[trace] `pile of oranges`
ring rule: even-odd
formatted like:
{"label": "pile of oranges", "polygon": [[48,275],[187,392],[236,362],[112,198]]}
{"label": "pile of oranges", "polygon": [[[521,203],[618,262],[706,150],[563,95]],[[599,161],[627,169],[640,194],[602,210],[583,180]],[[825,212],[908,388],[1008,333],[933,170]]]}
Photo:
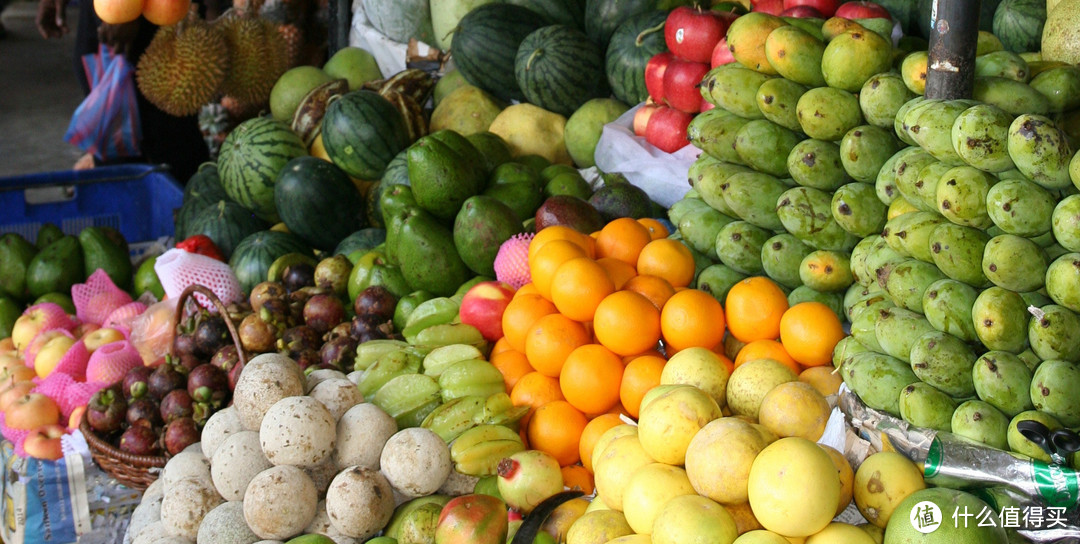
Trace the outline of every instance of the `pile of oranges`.
{"label": "pile of oranges", "polygon": [[752,277],[732,287],[724,304],[705,291],[690,288],[696,272],[694,256],[681,241],[668,238],[667,228],[653,219],[618,218],[590,236],[561,225],[540,230],[529,244],[528,259],[532,281],[518,289],[501,317],[504,336],[494,346],[489,360],[502,372],[513,403],[532,407],[521,428],[529,447],[549,453],[560,462],[568,485],[592,490],[591,452],[599,436],[626,417],[637,418],[643,396],[659,383],[667,358],[682,350],[701,347],[714,353],[728,373],[747,361],[765,358],[776,359],[798,373],[810,367],[830,373],[833,347],[844,335],[839,319],[825,304],[803,303],[789,308],[785,293],[767,277]]}

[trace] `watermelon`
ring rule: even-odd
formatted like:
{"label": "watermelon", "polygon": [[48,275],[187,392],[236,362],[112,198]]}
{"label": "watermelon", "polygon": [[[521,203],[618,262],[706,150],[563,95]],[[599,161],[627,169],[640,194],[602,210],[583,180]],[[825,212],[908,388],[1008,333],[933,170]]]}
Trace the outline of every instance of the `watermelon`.
{"label": "watermelon", "polygon": [[333,253],[336,255],[348,255],[353,252],[359,250],[370,250],[385,242],[386,236],[386,229],[369,227],[357,231],[344,238],[336,247]]}
{"label": "watermelon", "polygon": [[365,90],[357,90],[345,94],[330,102],[321,124],[323,143],[327,154],[336,166],[353,178],[372,181],[380,179],[390,161],[411,143],[404,116],[391,103],[376,92]]}
{"label": "watermelon", "polygon": [[606,96],[610,93],[604,73],[603,52],[582,32],[566,25],[552,25],[535,30],[523,40],[518,50],[515,65],[515,74],[519,85],[528,101],[549,111],[569,116],[588,100]]}
{"label": "watermelon", "polygon": [[249,210],[232,201],[220,200],[214,204],[201,209],[192,216],[184,237],[200,234],[208,236],[221,251],[224,257],[228,259],[240,241],[252,234],[268,228],[268,224],[256,216]]}
{"label": "watermelon", "polygon": [[272,263],[278,258],[289,253],[300,253],[306,255],[314,255],[299,237],[290,233],[268,230],[257,232],[246,237],[236,246],[229,260],[229,265],[234,271],[242,289],[245,293],[249,293],[258,284],[267,280],[269,270]]}
{"label": "watermelon", "polygon": [[460,72],[469,83],[486,91],[503,100],[524,100],[524,96],[514,76],[515,59],[520,44],[524,37],[544,25],[543,17],[529,9],[511,4],[495,3],[478,7],[462,18],[454,36],[452,53],[455,64]]}
{"label": "watermelon", "polygon": [[646,64],[654,55],[667,50],[663,28],[667,15],[659,10],[637,15],[625,21],[612,36],[607,49],[605,68],[607,79],[614,95],[620,100],[628,104],[637,104],[646,100],[648,96],[644,77]]}
{"label": "watermelon", "polygon": [[425,0],[363,0],[363,6],[365,14],[372,26],[377,30],[394,41],[406,43],[412,38],[431,45],[435,45],[429,1]]}
{"label": "watermelon", "polygon": [[326,251],[333,249],[342,239],[364,226],[365,210],[363,198],[346,174],[332,163],[313,157],[300,157],[289,162],[280,174],[275,187],[275,199],[280,217],[290,231],[312,247]]}
{"label": "watermelon", "polygon": [[1003,0],[998,7],[993,19],[993,30],[1007,50],[1017,53],[1032,52],[1040,51],[1043,29],[1046,19],[1046,5],[1044,0]]}
{"label": "watermelon", "polygon": [[588,37],[604,51],[617,28],[625,21],[631,17],[657,9],[657,0],[587,0],[585,10],[585,30]]}
{"label": "watermelon", "polygon": [[381,179],[383,185],[410,185],[410,180],[408,176],[408,167],[407,148],[394,157],[388,165],[384,174]]}
{"label": "watermelon", "polygon": [[196,198],[205,197],[213,201],[229,199],[221,183],[218,171],[217,164],[213,162],[209,162],[201,164],[197,171],[188,181],[184,188],[183,199],[183,203]]}
{"label": "watermelon", "polygon": [[522,6],[535,12],[545,19],[547,24],[561,24],[573,26],[584,31],[584,20],[585,0],[506,0],[506,3]]}
{"label": "watermelon", "polygon": [[218,170],[222,185],[229,198],[248,209],[267,222],[276,223],[279,219],[274,203],[273,186],[281,169],[293,158],[309,154],[301,139],[284,123],[268,117],[256,117],[240,124],[228,135],[222,144],[218,161]]}

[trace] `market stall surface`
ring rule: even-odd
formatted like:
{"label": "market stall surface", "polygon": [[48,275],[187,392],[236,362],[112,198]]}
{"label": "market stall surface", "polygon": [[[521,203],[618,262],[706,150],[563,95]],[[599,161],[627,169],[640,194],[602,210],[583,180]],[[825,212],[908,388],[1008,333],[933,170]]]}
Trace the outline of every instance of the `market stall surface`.
{"label": "market stall surface", "polygon": [[[81,154],[78,149],[62,140],[72,114],[83,98],[75,77],[72,57],[74,37],[72,32],[60,39],[46,40],[39,35],[34,22],[37,2],[14,0],[2,14],[2,21],[7,30],[7,37],[0,41],[0,177],[26,175],[50,171],[70,169]],[[68,9],[68,23],[72,29],[77,17],[77,8],[73,6]]]}

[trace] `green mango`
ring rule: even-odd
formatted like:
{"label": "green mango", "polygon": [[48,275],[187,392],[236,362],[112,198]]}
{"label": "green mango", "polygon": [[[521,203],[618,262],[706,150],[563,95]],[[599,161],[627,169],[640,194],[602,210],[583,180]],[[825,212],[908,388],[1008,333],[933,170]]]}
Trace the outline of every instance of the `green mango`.
{"label": "green mango", "polygon": [[801,186],[828,191],[833,191],[850,181],[842,163],[840,146],[833,142],[813,139],[805,139],[794,146],[786,157],[786,169],[791,177]]}
{"label": "green mango", "polygon": [[1017,292],[1035,291],[1043,287],[1048,265],[1045,252],[1036,244],[1030,240],[1015,235],[1003,234],[990,239],[985,246],[982,265],[984,273],[989,280],[997,286]]}
{"label": "green mango", "polygon": [[891,63],[892,42],[878,33],[859,30],[852,30],[834,37],[827,45],[822,55],[821,68],[826,84],[830,87],[844,90],[852,93],[860,91],[866,81],[876,74],[888,71]]}
{"label": "green mango", "polygon": [[801,18],[793,17],[781,17],[788,25],[800,28],[813,36],[819,40],[824,40],[824,36],[822,30],[825,20],[820,18],[812,17]]}
{"label": "green mango", "polygon": [[899,143],[891,131],[872,125],[862,125],[852,129],[845,134],[841,141],[840,148],[840,156],[844,169],[851,178],[864,183],[874,183],[882,167],[895,153],[899,147]]}
{"label": "green mango", "polygon": [[874,186],[869,184],[856,182],[845,185],[837,189],[832,198],[832,215],[835,221],[846,231],[856,236],[862,237],[881,232],[886,222],[888,208],[877,199]]}
{"label": "green mango", "polygon": [[1065,253],[1055,259],[1047,270],[1046,277],[1046,290],[1048,295],[1055,302],[1075,312],[1080,312],[1080,292],[1076,287],[1080,282],[1080,253]]}
{"label": "green mango", "polygon": [[1059,201],[1054,210],[1051,217],[1052,231],[1055,239],[1062,247],[1071,252],[1080,252],[1080,195],[1071,195]]}
{"label": "green mango", "polygon": [[412,191],[418,205],[436,217],[445,220],[454,217],[466,199],[480,192],[486,184],[486,175],[483,156],[462,136],[447,129],[421,138],[408,149],[408,168]]}
{"label": "green mango", "polygon": [[1042,446],[1032,442],[1019,432],[1016,423],[1026,420],[1033,420],[1043,424],[1048,430],[1052,431],[1062,428],[1062,424],[1053,416],[1044,412],[1036,410],[1029,410],[1017,414],[1010,422],[1007,434],[1007,440],[1011,451],[1048,463],[1052,460]]}
{"label": "green mango", "polygon": [[1056,199],[1047,191],[1034,183],[1024,180],[1006,180],[993,185],[989,190],[985,199],[988,215],[996,226],[1006,233],[1030,238],[1044,234],[1051,230],[1051,221]]}
{"label": "green mango", "polygon": [[1027,83],[1031,75],[1027,62],[1017,54],[1010,51],[1001,50],[977,56],[975,60],[975,76],[990,77],[1001,77]]}
{"label": "green mango", "polygon": [[36,248],[40,251],[57,240],[65,236],[62,230],[56,225],[52,223],[44,223],[39,228],[36,236],[35,243]]}
{"label": "green mango", "polygon": [[114,242],[104,230],[98,227],[87,227],[80,232],[78,238],[83,253],[84,273],[86,278],[99,269],[104,270],[114,284],[118,287],[125,290],[130,289],[132,281],[132,265],[126,244],[120,245]]}
{"label": "green mango", "polygon": [[922,96],[916,96],[903,104],[897,111],[892,125],[895,133],[900,140],[910,146],[918,146],[908,133],[904,123],[912,109],[923,105],[928,101]]}
{"label": "green mango", "polygon": [[751,121],[738,130],[734,144],[735,150],[744,163],[758,171],[777,176],[785,176],[788,172],[786,160],[791,151],[802,139],[796,132],[766,119],[760,119]]}
{"label": "green mango", "polygon": [[760,119],[764,117],[756,104],[756,95],[761,85],[772,77],[742,66],[737,63],[731,63],[714,68],[703,77],[700,88],[703,98],[711,104],[735,114],[745,119]]}
{"label": "green mango", "polygon": [[846,364],[850,364],[856,354],[865,353],[870,351],[867,347],[858,342],[855,337],[850,335],[843,338],[836,346],[833,353],[833,367],[839,371]]}
{"label": "green mango", "polygon": [[987,210],[987,196],[992,186],[999,181],[990,174],[970,166],[958,166],[944,172],[938,181],[934,195],[937,211],[954,224],[980,229],[988,228],[993,222]]}
{"label": "green mango", "polygon": [[966,109],[957,116],[951,129],[952,146],[961,159],[969,165],[984,171],[995,173],[1013,169],[1014,165],[1007,148],[1009,127],[1013,119],[1012,115],[991,104],[979,104]]}
{"label": "green mango", "polygon": [[949,223],[942,223],[933,228],[928,240],[933,262],[945,275],[952,279],[966,283],[974,287],[983,287],[990,284],[982,270],[982,261],[985,247],[990,238],[984,231],[970,227],[966,227]]}
{"label": "green mango", "polygon": [[904,84],[903,80],[898,74],[891,72],[885,72],[875,75],[866,81],[859,94],[859,103],[867,122],[871,125],[886,129],[892,128],[900,108],[916,96]]}
{"label": "green mango", "polygon": [[837,251],[849,251],[858,242],[858,238],[843,230],[832,217],[831,206],[831,196],[826,192],[807,187],[796,187],[786,191],[777,199],[777,213],[785,230],[793,234],[806,244],[816,249],[827,249]]}
{"label": "green mango", "polygon": [[932,263],[933,259],[929,239],[934,228],[946,221],[941,216],[935,213],[919,211],[898,216],[887,222],[882,232],[883,237],[891,248],[902,255],[913,257],[924,262]]}
{"label": "green mango", "polygon": [[789,79],[783,78],[774,78],[763,83],[759,88],[756,96],[757,106],[766,119],[791,131],[802,131],[798,120],[796,108],[799,99],[809,88]]}
{"label": "green mango", "polygon": [[892,248],[885,236],[878,236],[872,243],[866,251],[866,256],[863,262],[864,271],[862,274],[870,281],[875,283],[884,291],[884,283],[878,278],[883,274],[891,267],[911,257],[899,252]]}
{"label": "green mango", "polygon": [[864,286],[857,284],[851,285],[844,294],[843,303],[844,314],[847,320],[849,321],[876,303],[888,300],[887,294],[875,283],[868,286]]}
{"label": "green mango", "polygon": [[846,132],[864,123],[856,96],[842,89],[827,87],[820,87],[809,90],[800,97],[796,110],[802,131],[812,138],[829,141],[840,141]]}
{"label": "green mango", "polygon": [[845,382],[859,397],[869,407],[896,415],[900,415],[900,392],[909,385],[918,382],[918,378],[907,363],[894,357],[872,351],[856,353],[839,368]]}
{"label": "green mango", "polygon": [[732,174],[721,186],[723,197],[728,208],[734,212],[734,216],[742,219],[757,227],[773,231],[780,230],[783,226],[777,214],[775,207],[778,198],[789,188],[776,178],[769,174],[754,172],[745,172]]}
{"label": "green mango", "polygon": [[0,294],[0,341],[10,337],[15,322],[21,315],[23,310],[21,304],[9,297]]}
{"label": "green mango", "polygon": [[687,129],[687,136],[690,142],[706,153],[701,158],[707,157],[736,164],[741,164],[742,160],[734,148],[737,132],[750,121],[722,108],[715,108],[700,114],[693,119]]}
{"label": "green mango", "polygon": [[399,235],[398,246],[398,259],[405,278],[412,290],[426,290],[438,296],[447,296],[455,292],[460,285],[469,279],[470,275],[468,268],[455,249],[452,232],[428,214],[417,214],[405,220]]}
{"label": "green mango", "polygon": [[[700,197],[708,206],[726,215],[735,217],[735,212],[727,204],[724,198],[723,189],[728,178],[736,173],[753,172],[751,168],[724,161],[713,159],[706,154],[702,154],[702,158],[698,159],[690,169],[690,174],[693,187],[697,190]],[[709,160],[701,160],[707,156]],[[674,225],[679,223],[673,220]]]}
{"label": "green mango", "polygon": [[726,300],[727,292],[736,284],[748,276],[735,270],[723,264],[714,264],[703,269],[697,276],[695,282],[695,288],[707,292],[722,303]]}
{"label": "green mango", "polygon": [[852,250],[850,258],[853,277],[858,285],[865,287],[869,287],[872,285],[880,289],[876,282],[876,278],[871,277],[867,272],[866,267],[866,261],[870,254],[870,250],[874,243],[881,239],[879,234],[872,234],[861,239]]}
{"label": "green mango", "polygon": [[878,198],[884,205],[889,206],[900,194],[896,184],[895,163],[910,153],[920,149],[916,147],[907,147],[902,149],[890,157],[882,166],[874,181],[875,191]]}
{"label": "green mango", "polygon": [[1038,314],[1029,320],[1027,329],[1029,344],[1036,355],[1045,361],[1050,360],[1060,360],[1074,362],[1080,361],[1080,316],[1067,308],[1054,304],[1041,307]]}
{"label": "green mango", "polygon": [[909,131],[912,138],[926,151],[938,160],[954,166],[965,164],[953,147],[952,138],[952,128],[957,117],[964,111],[976,103],[965,100],[947,100],[945,101],[929,101],[927,106],[918,110],[915,124],[909,124]]}
{"label": "green mango", "polygon": [[1003,351],[1016,354],[1028,348],[1028,338],[1027,327],[1029,316],[1026,303],[1018,293],[996,286],[985,289],[979,294],[972,308],[972,319],[980,342],[990,350]]}
{"label": "green mango", "polygon": [[709,205],[699,198],[684,197],[684,198],[674,203],[668,210],[668,217],[669,221],[676,225],[687,215],[692,212],[703,209],[711,209]]}
{"label": "green mango", "polygon": [[1019,413],[1034,408],[1029,392],[1033,376],[1027,365],[1014,354],[1003,351],[990,351],[981,355],[974,365],[972,373],[973,381],[978,397],[996,408],[1008,417],[1012,417]]}
{"label": "green mango", "polygon": [[1071,186],[1070,171],[1070,163],[1073,153],[1064,133],[1049,118],[1032,114],[1023,114],[1014,119],[1009,129],[1008,140],[1008,152],[1019,171],[1030,180],[1049,190],[1059,190]]}
{"label": "green mango", "polygon": [[38,249],[17,233],[7,233],[0,236],[0,294],[21,301],[27,299],[29,295],[26,280],[27,270]]}
{"label": "green mango", "polygon": [[884,288],[894,303],[898,306],[921,314],[923,310],[922,303],[924,293],[931,284],[946,277],[934,265],[915,259],[908,260],[888,266],[878,272],[879,284],[884,281]]}
{"label": "green mango", "polygon": [[975,351],[964,341],[947,333],[936,330],[922,335],[913,345],[910,354],[911,364],[914,372],[922,381],[955,398],[971,397],[976,393],[972,377],[972,370],[977,357]]}
{"label": "green mango", "polygon": [[707,255],[710,259],[717,260],[715,243],[716,237],[723,226],[736,220],[709,207],[704,208],[692,211],[682,217],[678,225],[678,229],[681,234],[683,242],[692,248]]}
{"label": "green mango", "polygon": [[494,260],[503,242],[522,231],[522,224],[520,218],[509,206],[490,196],[479,195],[468,198],[463,204],[455,219],[452,233],[454,244],[461,258],[473,272],[493,277],[495,275]]}
{"label": "green mango", "polygon": [[891,19],[876,17],[871,18],[855,18],[853,21],[883,38],[888,44],[888,48],[891,53],[892,45],[893,22]]}
{"label": "green mango", "polygon": [[784,233],[773,236],[764,242],[761,251],[762,268],[767,276],[780,284],[793,289],[802,284],[799,272],[801,262],[804,257],[814,250],[802,242],[792,234]]}
{"label": "green mango", "polygon": [[1070,65],[1066,66],[1056,67],[1037,74],[1030,82],[1030,86],[1041,94],[1047,97],[1051,111],[1057,113],[1070,111],[1080,107],[1080,68]]}
{"label": "green mango", "polygon": [[763,273],[763,267],[761,255],[764,244],[771,236],[771,232],[744,221],[734,221],[723,226],[717,235],[715,243],[717,255],[722,263],[738,272],[749,275],[757,275]]}
{"label": "green mango", "polygon": [[978,340],[972,316],[972,311],[978,292],[971,285],[952,279],[943,279],[929,285],[923,295],[922,305],[924,316],[931,325],[939,331],[947,333],[966,342],[973,343]]}
{"label": "green mango", "polygon": [[795,25],[778,27],[770,32],[764,43],[766,57],[773,68],[785,79],[810,87],[821,87],[826,85],[822,69],[822,60],[826,47],[821,37],[814,35],[805,29]]}
{"label": "green mango", "polygon": [[861,311],[854,315],[851,321],[850,330],[853,337],[857,339],[859,343],[875,353],[884,353],[884,349],[876,338],[876,324],[883,313],[896,307],[890,300],[883,300],[871,304]]}
{"label": "green mango", "polygon": [[493,172],[499,165],[512,161],[512,153],[509,147],[501,137],[491,132],[483,131],[470,134],[465,137],[482,156],[482,161],[483,169],[488,172]]}
{"label": "green mango", "polygon": [[841,294],[836,292],[824,292],[814,289],[807,285],[803,285],[792,290],[788,295],[788,303],[790,307],[800,303],[807,302],[815,302],[823,304],[828,307],[836,314],[838,319],[844,320],[843,302],[843,298]]}
{"label": "green mango", "polygon": [[[949,164],[939,161],[932,161],[921,168],[911,187],[907,188],[900,186],[901,194],[919,210],[930,212],[937,212],[936,188],[945,173],[952,168]],[[909,191],[910,195],[904,192]]]}
{"label": "green mango", "polygon": [[951,420],[958,403],[945,393],[926,383],[917,382],[908,385],[900,392],[898,404],[901,417],[910,424],[918,427],[947,432],[951,432]]}
{"label": "green mango", "polygon": [[973,399],[961,403],[954,411],[951,422],[951,432],[959,436],[985,444],[993,448],[1004,450],[1008,449],[1007,434],[1009,418],[992,405],[983,401]]}
{"label": "green mango", "polygon": [[825,250],[817,250],[806,255],[800,264],[799,271],[800,279],[805,286],[820,292],[829,293],[836,293],[845,290],[854,283],[851,270],[848,254]]}
{"label": "green mango", "polygon": [[1080,366],[1075,363],[1062,360],[1046,360],[1035,371],[1030,388],[1030,396],[1036,409],[1055,418],[1067,427],[1075,427],[1080,425],[1080,406],[1076,402],[1077,395],[1080,391]]}
{"label": "green mango", "polygon": [[1012,115],[1031,114],[1038,114],[1043,115],[1052,111],[1047,97],[1034,89],[1027,83],[1001,77],[976,77],[974,83],[972,94],[972,98],[980,102],[994,105]]}
{"label": "green mango", "polygon": [[922,211],[927,212],[936,212],[936,204],[933,208],[929,208],[921,199],[916,185],[923,168],[927,165],[938,162],[931,155],[921,150],[904,155],[894,163],[893,168],[895,175],[895,186],[901,195],[912,204]]}
{"label": "green mango", "polygon": [[51,292],[68,293],[73,285],[81,282],[85,279],[84,260],[83,253],[77,237],[65,235],[41,249],[31,260],[26,270],[26,284],[31,297],[36,298]]}
{"label": "green mango", "polygon": [[875,324],[875,336],[884,353],[906,362],[910,361],[911,348],[921,336],[936,329],[921,315],[915,312],[896,307],[881,311],[878,319]]}
{"label": "green mango", "polygon": [[[926,99],[915,103],[910,107],[898,113],[898,121],[902,130],[897,131],[900,138],[911,145],[919,145],[914,136],[916,132],[913,127],[917,126],[919,117],[924,110],[940,104],[945,101],[938,99]],[[902,119],[899,118],[902,113]]]}

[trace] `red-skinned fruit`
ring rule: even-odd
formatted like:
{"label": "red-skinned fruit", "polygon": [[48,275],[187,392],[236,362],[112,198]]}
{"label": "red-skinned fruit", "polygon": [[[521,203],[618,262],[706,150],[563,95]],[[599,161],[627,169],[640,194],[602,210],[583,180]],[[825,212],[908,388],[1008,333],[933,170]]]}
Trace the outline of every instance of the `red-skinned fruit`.
{"label": "red-skinned fruit", "polygon": [[501,544],[505,542],[508,530],[507,506],[503,501],[493,496],[481,494],[470,494],[457,497],[449,501],[443,508],[440,514],[435,535],[435,542],[439,544]]}
{"label": "red-skinned fruit", "polygon": [[[840,4],[840,0],[784,0],[783,4],[785,11],[793,8],[805,6],[810,7],[816,10],[821,14],[815,17],[827,18],[833,16]],[[801,17],[798,15],[792,15],[796,17]]]}
{"label": "red-skinned fruit", "polygon": [[712,51],[718,41],[724,37],[731,22],[737,17],[729,12],[719,12],[686,6],[682,6],[672,10],[665,23],[665,40],[669,50],[678,58],[695,62],[708,62]]}
{"label": "red-skinned fruit", "polygon": [[665,72],[664,82],[665,98],[670,107],[689,113],[697,113],[700,109],[701,94],[699,89],[702,79],[709,70],[709,65],[702,62],[695,62],[687,61],[676,58],[669,65]]}
{"label": "red-skinned fruit", "polygon": [[842,4],[836,9],[835,16],[848,19],[871,18],[878,18],[893,19],[887,9],[880,5],[873,2],[865,1],[854,1]]}
{"label": "red-skinned fruit", "polygon": [[656,54],[648,61],[645,71],[645,80],[647,91],[652,100],[658,104],[664,103],[665,94],[664,81],[666,69],[674,58],[674,55],[669,51]]}
{"label": "red-skinned fruit", "polygon": [[691,114],[669,107],[660,107],[649,120],[646,132],[646,139],[649,143],[666,152],[671,153],[679,150],[689,144],[687,136],[687,129],[693,118]]}

